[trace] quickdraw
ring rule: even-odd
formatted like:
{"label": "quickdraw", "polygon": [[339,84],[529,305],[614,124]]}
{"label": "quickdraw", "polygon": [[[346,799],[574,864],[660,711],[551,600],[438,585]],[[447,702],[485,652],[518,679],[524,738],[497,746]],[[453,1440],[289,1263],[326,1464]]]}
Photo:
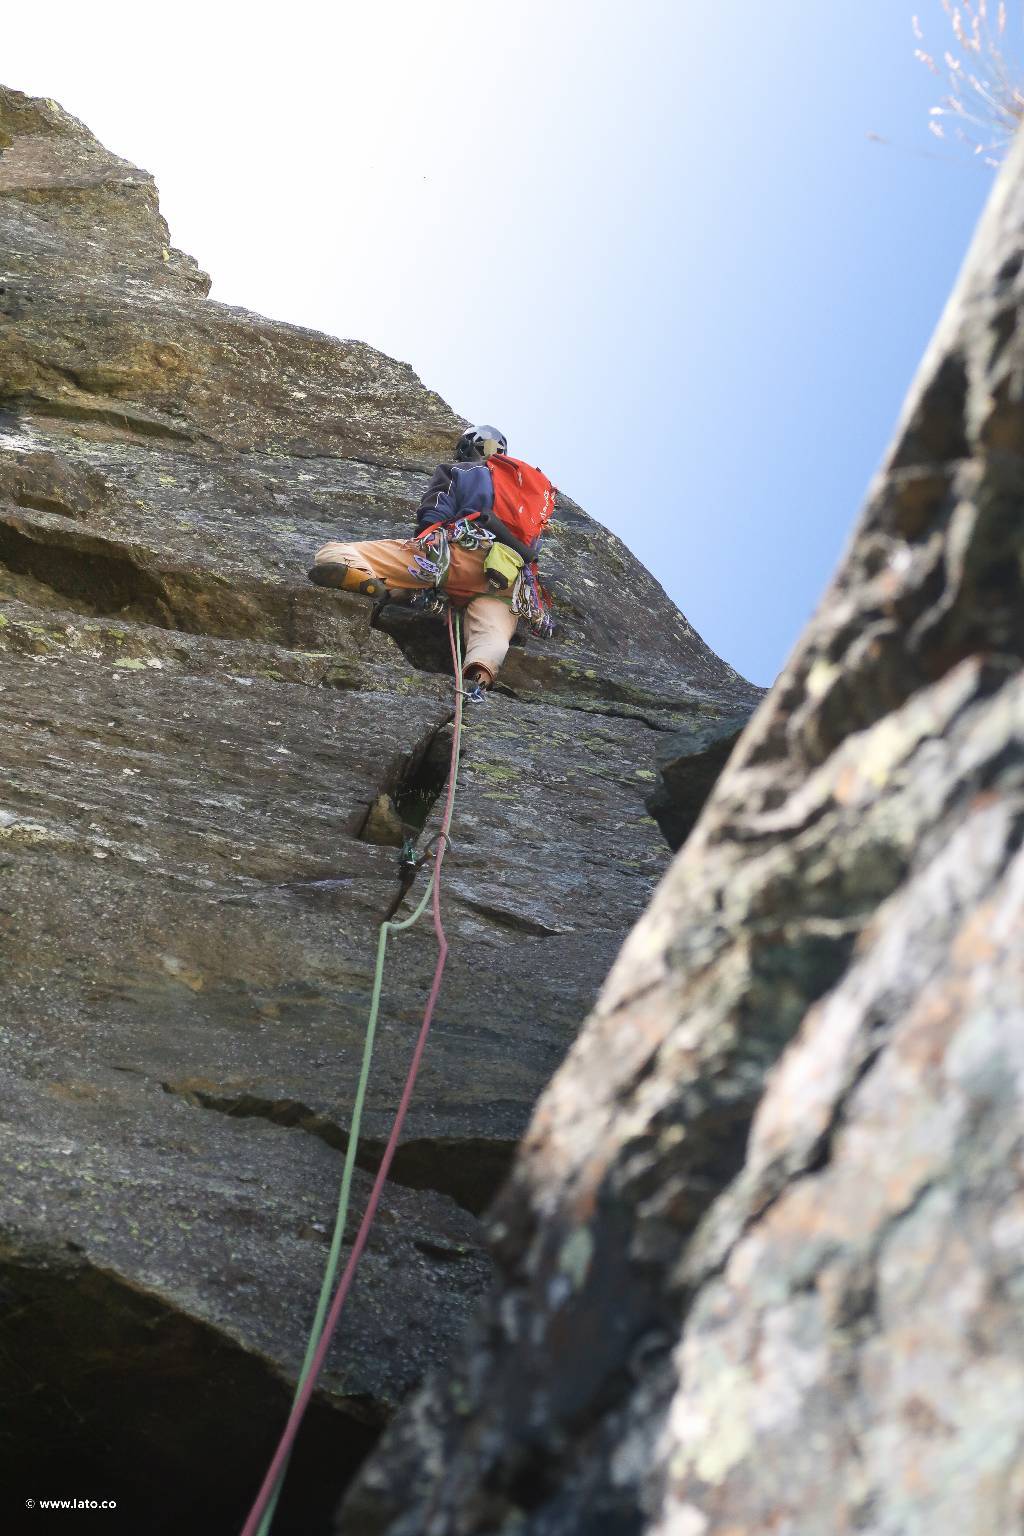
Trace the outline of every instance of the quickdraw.
{"label": "quickdraw", "polygon": [[[525,565],[513,590],[513,608],[526,619],[532,631],[542,638],[549,638],[556,630],[548,597],[541,584],[535,567]],[[517,592],[523,607],[516,608]]]}
{"label": "quickdraw", "polygon": [[413,563],[408,566],[409,573],[419,580],[430,581],[436,586],[441,586],[446,578],[450,564],[450,545],[456,544],[469,550],[476,550],[490,546],[495,542],[494,535],[487,530],[475,528],[473,524],[477,513],[448,524],[434,524],[406,544],[413,553]]}
{"label": "quickdraw", "polygon": [[[474,526],[479,513],[472,513],[454,522],[434,524],[406,543],[414,558],[407,570],[418,580],[432,583],[435,589],[442,588],[450,567],[450,549],[453,544],[472,551],[490,548],[496,543],[495,535],[485,528]],[[549,600],[539,580],[536,565],[524,564],[508,590],[508,597],[513,613],[525,620],[534,634],[544,638],[550,637],[555,628]]]}

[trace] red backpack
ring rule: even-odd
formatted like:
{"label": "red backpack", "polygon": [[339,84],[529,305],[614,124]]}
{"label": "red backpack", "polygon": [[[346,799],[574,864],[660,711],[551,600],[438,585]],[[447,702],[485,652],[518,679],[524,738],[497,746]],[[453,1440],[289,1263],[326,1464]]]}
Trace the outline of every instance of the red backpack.
{"label": "red backpack", "polygon": [[555,510],[555,491],[547,477],[538,469],[503,454],[494,454],[486,462],[491,473],[494,490],[493,510],[498,519],[524,544],[532,545],[547,525]]}

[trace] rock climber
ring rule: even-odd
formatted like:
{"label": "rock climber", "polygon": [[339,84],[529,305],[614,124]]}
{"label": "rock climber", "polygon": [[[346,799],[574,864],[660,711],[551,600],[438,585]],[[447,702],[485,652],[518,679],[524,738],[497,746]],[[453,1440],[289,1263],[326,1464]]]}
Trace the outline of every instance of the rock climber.
{"label": "rock climber", "polygon": [[358,542],[329,542],[318,551],[308,577],[319,585],[362,594],[379,601],[394,597],[435,613],[447,602],[464,611],[464,679],[477,690],[489,689],[495,681],[520,618],[543,636],[553,632],[548,599],[539,582],[536,559],[540,538],[555,509],[555,491],[542,472],[508,456],[506,437],[491,425],[469,427],[458,439],[453,463],[438,465],[417,509],[417,534],[407,540],[383,539]]}

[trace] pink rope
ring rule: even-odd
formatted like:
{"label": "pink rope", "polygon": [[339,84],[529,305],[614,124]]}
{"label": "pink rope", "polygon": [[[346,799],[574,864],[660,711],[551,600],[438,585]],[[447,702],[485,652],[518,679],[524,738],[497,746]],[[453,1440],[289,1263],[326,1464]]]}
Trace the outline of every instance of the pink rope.
{"label": "pink rope", "polygon": [[255,1536],[265,1509],[285,1465],[322,1368],[366,1242],[397,1145],[418,1073],[439,994],[449,947],[442,924],[440,906],[441,867],[447,846],[454,803],[462,714],[462,684],[450,607],[447,618],[456,688],[455,716],[447,798],[435,857],[432,912],[439,952],[427,1005],[392,1128],[353,1247],[326,1318],[304,1387],[293,1403],[289,1418],[258,1494],[240,1536]]}

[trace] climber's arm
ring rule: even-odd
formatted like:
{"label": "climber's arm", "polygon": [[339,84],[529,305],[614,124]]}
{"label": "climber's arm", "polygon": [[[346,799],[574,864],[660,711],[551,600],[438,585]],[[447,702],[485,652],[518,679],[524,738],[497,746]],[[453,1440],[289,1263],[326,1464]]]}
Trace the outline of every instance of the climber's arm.
{"label": "climber's arm", "polygon": [[417,529],[421,531],[434,524],[447,522],[457,515],[455,481],[456,471],[453,465],[439,464],[417,508]]}

